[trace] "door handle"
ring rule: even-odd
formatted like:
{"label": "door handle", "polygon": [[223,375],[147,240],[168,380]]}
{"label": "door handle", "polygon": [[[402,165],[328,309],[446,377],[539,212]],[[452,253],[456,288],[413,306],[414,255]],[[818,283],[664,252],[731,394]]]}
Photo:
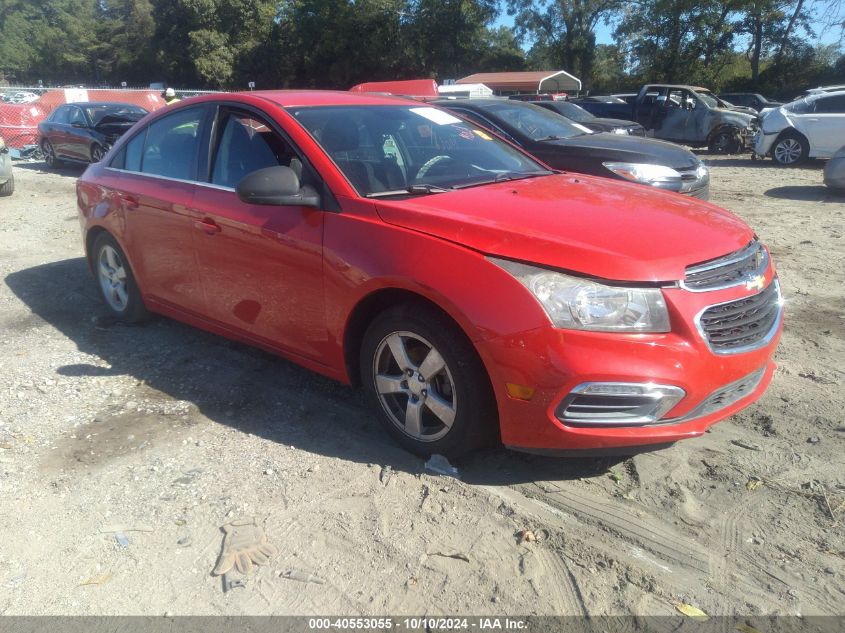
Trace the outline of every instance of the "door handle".
{"label": "door handle", "polygon": [[221,227],[212,220],[207,218],[202,220],[198,220],[194,222],[194,228],[202,231],[208,235],[213,235],[221,232]]}
{"label": "door handle", "polygon": [[139,205],[138,197],[122,193],[118,195],[125,205],[127,209],[137,209]]}

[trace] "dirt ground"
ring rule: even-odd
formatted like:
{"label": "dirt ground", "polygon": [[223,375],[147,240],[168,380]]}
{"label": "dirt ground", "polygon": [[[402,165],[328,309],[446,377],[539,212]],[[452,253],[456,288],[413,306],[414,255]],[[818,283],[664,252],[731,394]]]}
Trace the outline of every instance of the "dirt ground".
{"label": "dirt ground", "polygon": [[[41,163],[16,163],[17,192],[0,207],[0,614],[671,614],[679,601],[713,614],[845,614],[845,370],[845,199],[823,188],[820,163],[786,170],[744,157],[705,157],[712,168],[712,200],[745,218],[771,248],[789,305],[774,382],[761,401],[697,439],[628,459],[550,459],[497,450],[484,451],[458,463],[461,480],[427,473],[421,460],[401,451],[382,432],[360,394],[261,352],[160,317],[139,328],[113,324],[106,317],[83,261],[73,188],[78,168],[48,174]],[[221,524],[254,515],[280,553],[237,588],[224,593],[212,571],[221,546]],[[297,582],[278,575],[290,568],[318,576],[325,584]],[[531,529],[538,539],[520,544],[517,532]]]}

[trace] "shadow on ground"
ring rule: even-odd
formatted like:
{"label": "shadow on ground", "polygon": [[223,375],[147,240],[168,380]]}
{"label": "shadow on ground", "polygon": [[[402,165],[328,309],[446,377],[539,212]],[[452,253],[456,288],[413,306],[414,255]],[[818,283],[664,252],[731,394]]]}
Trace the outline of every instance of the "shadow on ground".
{"label": "shadow on ground", "polygon": [[63,163],[60,167],[54,168],[50,168],[42,161],[17,160],[13,162],[13,168],[29,171],[38,172],[46,172],[64,177],[79,178],[87,168],[87,164],[77,163]]}
{"label": "shadow on ground", "polygon": [[809,185],[805,186],[785,186],[772,188],[763,193],[768,197],[798,201],[819,202],[833,202],[840,203],[845,202],[845,192],[840,191],[838,192],[822,185]]}
{"label": "shadow on ground", "polygon": [[[73,341],[81,352],[100,358],[108,367],[84,363],[58,367],[58,374],[82,378],[109,375],[127,375],[137,380],[146,397],[181,400],[193,403],[205,417],[240,430],[315,453],[363,463],[381,463],[411,473],[423,472],[423,460],[397,447],[383,431],[360,390],[349,388],[260,350],[219,337],[169,319],[156,318],[141,326],[127,326],[108,320],[83,257],[28,268],[8,275],[4,282],[33,313],[16,320],[3,319],[3,326],[11,330],[27,330],[49,324]],[[458,463],[463,481],[475,484],[502,485],[540,480],[561,480],[598,475],[623,459],[619,457],[585,458],[554,458],[517,453],[498,448],[477,452]]]}

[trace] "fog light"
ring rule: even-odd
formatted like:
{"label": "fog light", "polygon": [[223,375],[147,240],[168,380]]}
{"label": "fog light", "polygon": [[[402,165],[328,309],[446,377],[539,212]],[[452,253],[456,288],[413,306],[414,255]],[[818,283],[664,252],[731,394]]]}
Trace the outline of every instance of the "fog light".
{"label": "fog light", "polygon": [[565,424],[584,426],[594,425],[599,426],[640,426],[657,422],[677,404],[686,394],[680,387],[650,383],[604,383],[592,382],[579,385],[561,402],[556,411],[556,417]]}

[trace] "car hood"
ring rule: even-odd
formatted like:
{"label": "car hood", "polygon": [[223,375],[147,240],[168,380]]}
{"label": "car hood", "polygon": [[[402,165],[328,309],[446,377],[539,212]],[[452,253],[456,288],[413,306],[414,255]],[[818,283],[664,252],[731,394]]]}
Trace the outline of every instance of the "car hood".
{"label": "car hood", "polygon": [[387,223],[428,234],[463,245],[486,254],[562,269],[609,280],[654,282],[682,280],[686,266],[718,257],[740,249],[752,239],[753,233],[747,225],[731,213],[708,203],[676,194],[661,192],[641,185],[621,183],[601,178],[571,174],[560,174],[480,186],[401,200],[378,199],[376,205],[379,216]]}
{"label": "car hood", "polygon": [[672,143],[648,138],[608,133],[596,133],[569,138],[542,142],[544,146],[555,147],[565,147],[582,151],[597,160],[604,161],[629,162],[657,164],[679,169],[687,169],[699,164],[699,159],[687,149]]}
{"label": "car hood", "polygon": [[720,115],[721,122],[728,123],[736,123],[745,126],[750,125],[758,115],[758,113],[751,114],[740,110],[720,108],[713,108],[712,110]]}
{"label": "car hood", "polygon": [[632,121],[619,119],[600,117],[595,117],[586,122],[582,123],[582,125],[588,125],[599,126],[604,129],[609,130],[616,128],[620,128],[639,127],[638,123]]}

